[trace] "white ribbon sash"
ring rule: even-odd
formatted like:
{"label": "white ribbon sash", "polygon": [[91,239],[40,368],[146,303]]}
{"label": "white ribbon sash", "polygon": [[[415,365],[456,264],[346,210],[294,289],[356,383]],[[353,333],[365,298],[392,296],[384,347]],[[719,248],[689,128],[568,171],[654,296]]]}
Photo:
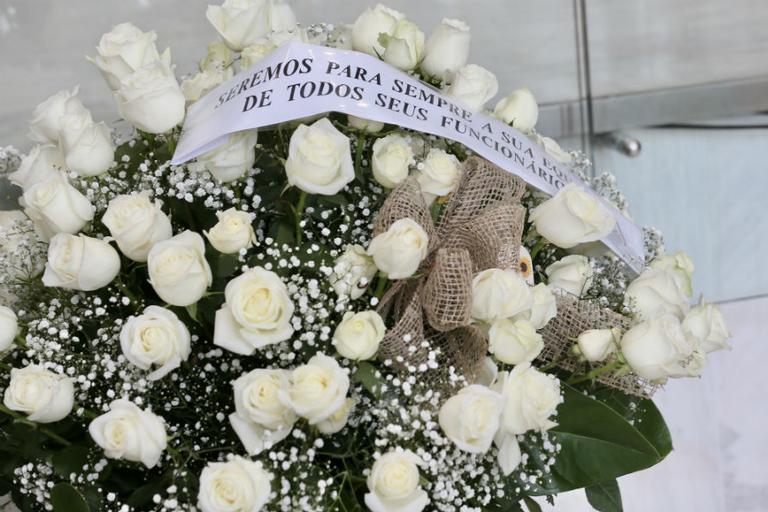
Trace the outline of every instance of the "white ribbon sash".
{"label": "white ribbon sash", "polygon": [[[468,111],[440,92],[405,73],[367,54],[296,42],[292,42],[274,51],[250,69],[241,72],[190,106],[172,162],[178,165],[212,149],[226,141],[229,134],[243,130],[263,127],[333,111],[344,113],[443,137],[461,143],[474,152],[526,181],[530,185],[552,196],[568,183],[577,183],[594,194],[571,170],[557,162],[519,131],[487,115]],[[642,230],[604,200],[617,222],[615,230],[601,241],[637,272],[641,269],[644,258]]]}

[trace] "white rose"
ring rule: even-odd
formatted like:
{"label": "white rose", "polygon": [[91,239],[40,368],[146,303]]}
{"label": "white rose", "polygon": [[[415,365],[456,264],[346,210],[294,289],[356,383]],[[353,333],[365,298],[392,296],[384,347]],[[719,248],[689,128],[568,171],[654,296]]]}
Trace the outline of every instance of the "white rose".
{"label": "white rose", "polygon": [[514,91],[497,103],[494,109],[494,115],[506,123],[511,125],[516,129],[524,133],[531,131],[535,126],[538,119],[538,106],[535,98],[530,90],[526,88],[522,88]]}
{"label": "white rose", "polygon": [[476,376],[475,383],[487,387],[491,387],[497,380],[499,372],[497,364],[492,357],[485,357],[480,368]]}
{"label": "white rose", "polygon": [[562,149],[560,145],[553,139],[549,137],[539,135],[535,133],[532,139],[544,149],[547,154],[562,163],[569,163],[573,160],[573,156],[568,152]]}
{"label": "white rose", "polygon": [[37,106],[34,110],[32,119],[30,122],[30,132],[29,137],[36,142],[47,143],[58,143],[62,119],[67,115],[81,115],[90,116],[89,112],[84,106],[77,96],[78,92],[78,88],[74,88],[71,92],[67,90],[60,91],[51,96]]}
{"label": "white rose", "polygon": [[389,8],[381,4],[377,4],[374,8],[368,8],[358,17],[353,26],[352,33],[352,49],[367,53],[373,56],[383,55],[385,49],[380,40],[380,34],[392,35],[398,22],[404,19],[403,13],[397,11]]}
{"label": "white rose", "polygon": [[432,148],[419,166],[416,175],[416,179],[420,186],[422,193],[428,205],[430,204],[438,197],[446,196],[455,190],[461,175],[461,164],[457,157],[439,148]]}
{"label": "white rose", "polygon": [[288,436],[296,420],[296,414],[280,400],[280,392],[287,392],[290,387],[290,372],[286,370],[255,369],[235,380],[233,384],[234,394],[235,412],[230,415],[230,423],[249,454],[254,455],[273,446]]}
{"label": "white rose", "polygon": [[446,91],[447,95],[457,100],[470,110],[475,112],[480,111],[488,100],[495,96],[498,91],[498,81],[495,75],[484,67],[473,64],[469,64],[458,70],[451,84],[447,87]]}
{"label": "white rose", "polygon": [[220,41],[211,42],[207,47],[207,53],[205,58],[200,62],[200,70],[222,70],[232,65],[233,61],[233,53],[226,44]]}
{"label": "white rose", "polygon": [[65,169],[64,159],[58,146],[51,144],[41,144],[33,147],[28,154],[23,157],[17,170],[8,175],[8,179],[13,183],[21,187],[25,190],[37,183],[45,181],[55,174]]}
{"label": "white rose", "polygon": [[616,351],[621,335],[618,329],[615,328],[611,329],[593,329],[587,330],[578,335],[577,342],[578,352],[586,361],[593,362],[598,362],[603,361],[611,354]]}
{"label": "white rose", "polygon": [[650,264],[650,268],[670,270],[678,281],[681,288],[689,298],[692,296],[692,284],[691,280],[694,269],[693,263],[687,254],[682,251],[672,254],[663,256],[653,260]]}
{"label": "white rose", "polygon": [[541,283],[532,287],[533,302],[530,309],[519,314],[515,318],[527,320],[531,323],[535,330],[539,330],[546,326],[549,321],[557,316],[557,305],[555,296],[547,285]]}
{"label": "white rose", "polygon": [[376,353],[385,334],[386,328],[381,316],[375,311],[347,312],[335,330],[333,338],[333,343],[340,355],[346,358],[359,361],[373,358]]}
{"label": "white rose", "polygon": [[253,246],[256,240],[252,224],[254,218],[253,214],[237,209],[233,207],[222,212],[216,212],[218,222],[208,232],[204,232],[204,234],[214,248],[220,252],[227,254],[233,254],[237,253],[242,249],[247,249]]}
{"label": "white rose", "polygon": [[427,74],[443,81],[449,81],[453,75],[466,65],[469,54],[471,35],[470,26],[461,20],[444,18],[441,23],[430,35],[425,46],[425,55],[420,67]]}
{"label": "white rose", "polygon": [[90,115],[68,115],[63,117],[60,133],[60,141],[66,166],[70,170],[81,176],[90,177],[99,175],[107,171],[113,164],[115,150],[109,128],[103,123],[95,123],[90,119]]}
{"label": "white rose", "polygon": [[558,406],[563,401],[560,390],[560,381],[553,376],[541,372],[532,367],[529,363],[523,363],[518,365],[509,373],[504,372],[493,389],[501,393],[504,399],[504,407],[501,420],[501,429],[504,434],[519,435],[531,430],[546,431],[557,424],[549,418],[555,413]]}
{"label": "white rose", "polygon": [[11,368],[10,381],[4,395],[4,405],[9,409],[26,414],[28,420],[40,423],[50,423],[62,420],[71,412],[74,402],[74,388],[72,379],[52,372],[39,365],[30,365],[21,369]]}
{"label": "white rose", "polygon": [[240,69],[243,70],[249,69],[259,62],[265,57],[274,51],[277,47],[275,44],[269,41],[264,41],[253,44],[243,49],[240,55]]}
{"label": "white rose", "polygon": [[671,376],[683,376],[685,372],[681,365],[694,351],[694,347],[691,341],[686,339],[679,320],[675,315],[667,314],[640,323],[634,326],[623,335],[620,346],[623,355],[627,362],[635,373],[642,377],[652,381],[662,381]]}
{"label": "white rose", "polygon": [[459,449],[472,453],[484,453],[489,450],[500,424],[500,418],[503,405],[502,396],[486,387],[479,385],[470,385],[462,389],[442,405],[439,412],[439,423],[444,433]]}
{"label": "white rose", "polygon": [[18,320],[14,311],[7,307],[0,305],[0,353],[2,353],[9,349],[13,344],[18,331]]}
{"label": "white rose", "polygon": [[147,260],[149,281],[160,298],[171,305],[180,306],[188,306],[198,301],[203,295],[212,282],[212,276],[210,267],[205,258],[205,248],[203,239],[199,234],[189,231],[185,231],[169,239],[157,242],[149,252]]}
{"label": "white rose", "polygon": [[209,21],[219,33],[227,45],[233,50],[238,51],[268,36],[273,32],[283,32],[293,30],[296,26],[296,18],[290,7],[278,0],[225,0],[221,6],[209,5],[205,15]]}
{"label": "white rose", "polygon": [[497,457],[498,462],[504,476],[508,476],[518,467],[522,460],[522,455],[516,435],[501,432],[494,440],[499,449]]}
{"label": "white rose", "polygon": [[43,276],[42,281],[45,286],[84,291],[91,291],[104,287],[111,283],[120,271],[120,258],[117,252],[107,241],[80,235],[72,235],[60,232],[51,239],[48,249],[48,257]]}
{"label": "white rose", "polygon": [[608,208],[595,196],[587,192],[575,184],[568,184],[553,197],[539,205],[531,211],[530,217],[537,231],[545,238],[557,246],[566,249],[571,248],[579,244],[594,241],[601,239],[613,231],[616,223]]}
{"label": "white rose", "polygon": [[93,219],[95,209],[88,199],[76,189],[71,186],[62,172],[57,172],[44,181],[31,186],[23,195],[23,202],[26,214],[34,223],[36,231],[44,240],[48,240],[57,233],[65,233],[74,234],[80,231],[87,223]]}
{"label": "white rose", "polygon": [[341,431],[347,424],[351,411],[355,404],[355,400],[351,398],[347,398],[339,409],[326,419],[317,423],[316,427],[319,432],[328,435],[332,435]]}
{"label": "white rose", "polygon": [[525,362],[531,362],[539,355],[544,346],[542,335],[536,332],[535,328],[529,321],[521,319],[516,320],[506,319],[499,319],[492,324],[489,331],[489,352],[494,355],[496,359],[504,363],[516,365]]}
{"label": "white rose", "polygon": [[139,69],[122,80],[120,87],[114,92],[119,114],[141,131],[155,134],[167,132],[182,122],[185,114],[185,97],[170,67],[160,61],[156,61]]}
{"label": "white rose", "polygon": [[373,145],[372,158],[371,164],[374,177],[378,183],[387,188],[394,188],[405,180],[408,176],[410,166],[415,163],[413,155],[413,151],[408,141],[402,135],[396,134],[390,134],[375,141]]}
{"label": "white rose", "polygon": [[236,180],[242,177],[253,167],[255,160],[255,153],[254,148],[258,138],[258,130],[246,130],[229,135],[227,142],[197,157],[197,161],[189,166],[191,170],[198,171],[207,170],[218,180],[222,182],[228,182]]}
{"label": "white rose", "polygon": [[346,371],[341,367],[335,359],[318,352],[305,364],[294,369],[291,376],[292,385],[289,391],[281,394],[282,401],[288,405],[300,416],[308,420],[311,425],[316,425],[321,422],[328,419],[344,407],[350,385],[349,378]]}
{"label": "white rose", "polygon": [[593,270],[587,257],[580,255],[569,255],[550,265],[544,271],[548,277],[548,285],[552,288],[557,288],[577,297],[581,297],[591,286],[593,278]]}
{"label": "white rose", "polygon": [[694,346],[691,355],[683,362],[682,362],[678,371],[671,375],[673,377],[700,377],[706,364],[706,351],[700,346]]}
{"label": "white rose", "polygon": [[702,301],[700,304],[691,309],[684,319],[682,324],[683,330],[687,337],[695,339],[704,351],[708,353],[714,351],[730,347],[726,341],[732,336],[726,325],[725,321],[718,307],[713,304]]}
{"label": "white rose", "polygon": [[144,66],[162,60],[166,65],[170,65],[170,52],[167,48],[161,57],[155,45],[157,37],[154,31],[144,32],[131,23],[122,23],[113,27],[111,31],[106,33],[102,36],[96,49],[98,54],[95,58],[87,57],[89,61],[95,64],[112,90],[119,90],[122,80]]}
{"label": "white rose", "polygon": [[143,410],[131,401],[123,399],[113,400],[109,407],[110,411],[95,418],[89,425],[89,432],[94,442],[102,448],[106,457],[116,459],[123,459],[134,462],[142,462],[148,469],[157,465],[167,445],[167,436],[164,422],[162,418],[147,410]]}
{"label": "white rose", "polygon": [[170,220],[157,204],[152,204],[146,191],[127,195],[120,195],[111,200],[102,218],[102,222],[108,229],[123,254],[130,259],[139,262],[145,262],[151,248],[158,242],[172,237],[172,229]]}
{"label": "white rose", "polygon": [[629,305],[631,305],[641,319],[649,319],[667,313],[673,314],[682,319],[689,310],[688,298],[681,287],[678,279],[673,271],[668,269],[647,268],[633,281],[628,285],[625,296]]}
{"label": "white rose", "polygon": [[238,354],[250,355],[257,349],[286,340],[294,333],[291,321],[294,310],[294,306],[290,299],[286,286],[277,274],[260,267],[253,267],[229,282],[225,289],[225,303],[216,315],[213,343]]}
{"label": "white rose", "polygon": [[318,120],[309,126],[302,124],[298,126],[291,137],[289,147],[289,154],[285,166],[288,182],[293,185],[308,193],[327,195],[335,195],[356,177],[350,151],[350,139],[336,129],[330,121],[325,117]]}
{"label": "white rose", "polygon": [[285,30],[277,32],[272,32],[266,39],[277,48],[292,42],[306,43],[310,43],[310,37],[308,33],[308,29],[296,26],[291,30]]}
{"label": "white rose", "polygon": [[132,364],[144,370],[148,370],[154,366],[158,367],[145,378],[151,381],[158,380],[180,366],[181,362],[187,360],[191,352],[190,339],[190,334],[184,323],[170,310],[157,306],[148,306],[140,316],[130,316],[122,327],[119,337],[122,351],[127,360]]}
{"label": "white rose", "polygon": [[489,322],[502,319],[509,318],[530,308],[533,302],[533,297],[531,289],[523,278],[516,272],[510,269],[488,269],[476,275],[472,282],[472,317],[477,320]]}
{"label": "white rose", "polygon": [[386,39],[385,49],[382,58],[387,63],[402,70],[411,70],[415,68],[421,60],[423,56],[425,41],[425,34],[419,29],[417,25],[407,20],[399,20],[391,34]]}
{"label": "white rose", "polygon": [[348,115],[348,122],[349,126],[358,130],[363,131],[369,133],[376,133],[380,131],[385,127],[384,123],[377,121],[370,120],[351,115]]}
{"label": "white rose", "polygon": [[402,279],[407,278],[414,274],[421,263],[427,256],[429,240],[427,233],[417,222],[409,218],[403,218],[394,222],[387,231],[376,236],[370,243],[367,252],[372,257],[378,269],[387,274],[388,279]]}
{"label": "white rose", "polygon": [[348,245],[343,254],[336,259],[330,279],[332,286],[339,297],[347,296],[353,300],[357,299],[363,295],[378,270],[373,260],[366,252],[362,246],[354,244],[355,245]]}
{"label": "white rose", "polygon": [[225,69],[221,68],[205,69],[191,77],[184,79],[180,86],[183,94],[187,102],[191,103],[196,101],[220,84],[233,77],[233,69],[230,67]]}
{"label": "white rose", "polygon": [[264,469],[263,464],[259,461],[252,461],[239,456],[230,456],[228,462],[209,462],[202,471],[200,478],[198,501],[202,512],[259,512],[269,500],[271,492],[271,482],[273,475]]}
{"label": "white rose", "polygon": [[421,487],[418,465],[422,463],[418,456],[409,451],[392,451],[383,455],[376,460],[367,479],[367,485],[369,492],[364,497],[364,502],[371,512],[421,512],[430,502],[428,495]]}

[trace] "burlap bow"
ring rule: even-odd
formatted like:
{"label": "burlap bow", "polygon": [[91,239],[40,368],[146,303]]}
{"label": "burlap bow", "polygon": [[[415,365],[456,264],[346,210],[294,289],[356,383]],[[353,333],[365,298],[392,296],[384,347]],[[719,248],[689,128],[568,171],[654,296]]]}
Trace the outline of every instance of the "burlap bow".
{"label": "burlap bow", "polygon": [[[373,236],[383,233],[396,221],[403,218],[411,218],[422,226],[429,236],[428,254],[414,278],[396,281],[382,298],[377,310],[381,315],[394,321],[380,346],[379,357],[401,368],[416,367],[428,363],[429,352],[439,348],[441,355],[439,359],[443,372],[434,372],[435,378],[443,379],[449,366],[472,382],[487,352],[487,336],[479,327],[471,324],[471,282],[477,273],[490,268],[516,268],[526,210],[519,202],[525,190],[525,182],[477,156],[464,161],[461,180],[435,224],[416,180],[410,178],[393,190],[378,213],[373,230]],[[439,389],[448,383],[444,381],[434,383]]]}

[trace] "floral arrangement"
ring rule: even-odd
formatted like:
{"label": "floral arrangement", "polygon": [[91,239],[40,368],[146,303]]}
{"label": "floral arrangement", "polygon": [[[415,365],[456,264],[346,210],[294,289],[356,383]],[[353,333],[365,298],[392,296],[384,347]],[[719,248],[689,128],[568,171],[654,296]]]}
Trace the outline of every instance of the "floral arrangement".
{"label": "floral arrangement", "polygon": [[[401,13],[380,5],[365,10],[352,26],[298,25],[289,5],[273,0],[227,0],[206,13],[223,41],[211,43],[197,73],[177,81],[168,51],[158,52],[155,33],[122,23],[103,36],[92,60],[113,92],[119,114],[136,129],[124,141],[92,117],[75,90],[58,92],[36,107],[30,125],[31,151],[23,157],[9,148],[0,153],[0,171],[22,189],[21,209],[0,213],[0,390],[3,394],[0,488],[22,510],[85,511],[180,510],[221,511],[369,510],[376,512],[538,510],[534,498],[583,487],[597,511],[622,510],[616,477],[657,464],[672,450],[668,429],[649,397],[668,378],[700,375],[708,353],[727,346],[728,331],[717,308],[706,302],[690,307],[692,263],[685,254],[665,254],[658,232],[646,230],[646,267],[638,276],[597,242],[615,227],[605,202],[626,212],[626,202],[608,174],[591,181],[603,201],[571,184],[550,199],[451,140],[335,113],[240,133],[186,165],[170,165],[187,106],[287,41],[298,40],[369,53],[445,92],[468,109],[482,110],[499,89],[493,73],[468,61],[471,28],[459,20],[444,19],[428,37]],[[531,92],[523,88],[498,101],[492,115],[526,134],[552,157],[586,177],[590,164],[582,154],[566,152],[534,130],[539,110]]]}

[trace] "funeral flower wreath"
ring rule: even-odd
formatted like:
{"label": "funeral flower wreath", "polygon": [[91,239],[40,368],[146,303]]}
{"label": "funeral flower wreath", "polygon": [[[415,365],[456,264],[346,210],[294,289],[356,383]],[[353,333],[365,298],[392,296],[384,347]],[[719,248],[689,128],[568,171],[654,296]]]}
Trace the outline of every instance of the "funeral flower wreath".
{"label": "funeral flower wreath", "polygon": [[718,308],[703,300],[691,307],[693,264],[685,254],[665,254],[659,233],[645,229],[645,264],[638,274],[599,242],[616,229],[616,211],[627,212],[627,204],[610,174],[588,179],[591,165],[582,153],[568,152],[535,131],[539,108],[529,89],[516,90],[499,100],[489,114],[527,136],[549,159],[590,183],[592,190],[571,182],[551,198],[455,141],[395,125],[333,112],[236,133],[185,164],[171,164],[189,106],[292,40],[366,53],[434,88],[468,112],[483,112],[500,87],[492,71],[468,62],[471,28],[461,20],[443,19],[428,37],[402,13],[381,5],[365,9],[352,25],[298,25],[290,6],[277,0],[226,0],[206,11],[221,40],[210,44],[197,72],[178,81],[169,52],[157,49],[156,35],[124,22],[103,35],[91,60],[112,90],[119,115],[135,129],[122,138],[92,116],[76,88],[56,93],[33,110],[29,135],[36,145],[23,157],[9,147],[0,152],[0,172],[21,189],[20,210],[0,212],[0,430],[0,491],[22,510],[84,511],[193,510],[208,512],[273,510],[406,512],[538,510],[534,498],[583,487],[596,510],[622,510],[616,477],[655,465],[673,449],[668,431],[650,396],[669,378],[700,376],[710,352],[726,347],[729,334]]}

